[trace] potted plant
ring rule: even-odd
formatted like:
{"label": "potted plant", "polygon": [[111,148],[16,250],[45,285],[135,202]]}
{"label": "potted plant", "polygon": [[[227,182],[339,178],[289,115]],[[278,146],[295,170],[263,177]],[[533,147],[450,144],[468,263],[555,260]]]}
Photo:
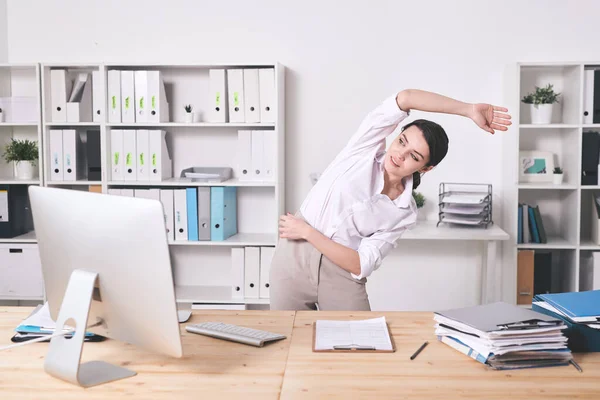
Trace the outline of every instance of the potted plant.
{"label": "potted plant", "polygon": [[[415,201],[417,208],[418,209],[422,209],[425,204],[425,198],[423,194],[419,192],[413,190],[412,195]],[[418,219],[422,219],[421,220],[425,218],[425,214],[421,212],[420,212],[416,215],[418,215]]]}
{"label": "potted plant", "polygon": [[14,162],[16,170],[16,179],[30,180],[34,178],[36,170],[39,153],[38,152],[38,145],[36,141],[31,141],[27,139],[21,140],[12,138],[10,143],[7,144],[3,155],[7,163]]}
{"label": "potted plant", "polygon": [[189,104],[188,104],[184,106],[184,108],[186,113],[185,116],[185,122],[188,123],[192,123],[194,120],[194,116],[192,110],[192,106]]}
{"label": "potted plant", "polygon": [[553,171],[553,183],[556,184],[561,184],[563,181],[563,172],[562,168],[558,167],[555,167]]}
{"label": "potted plant", "polygon": [[535,85],[535,90],[533,93],[529,93],[522,98],[522,102],[530,105],[531,118],[532,124],[547,124],[551,123],[554,103],[558,103],[560,94],[555,92],[552,84],[548,84],[547,86],[542,88]]}

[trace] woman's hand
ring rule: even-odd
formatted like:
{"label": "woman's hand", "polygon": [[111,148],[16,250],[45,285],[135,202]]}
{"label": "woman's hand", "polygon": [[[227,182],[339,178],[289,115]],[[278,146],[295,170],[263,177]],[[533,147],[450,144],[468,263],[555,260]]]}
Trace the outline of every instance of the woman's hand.
{"label": "woman's hand", "polygon": [[302,239],[306,240],[312,228],[307,222],[300,218],[298,218],[288,212],[287,215],[280,216],[279,224],[279,228],[280,238],[283,238],[295,240]]}
{"label": "woman's hand", "polygon": [[495,134],[494,130],[506,131],[508,126],[512,124],[510,120],[511,118],[510,114],[505,114],[508,110],[503,107],[494,106],[487,104],[480,103],[478,104],[473,104],[471,112],[469,116],[480,128],[490,133]]}

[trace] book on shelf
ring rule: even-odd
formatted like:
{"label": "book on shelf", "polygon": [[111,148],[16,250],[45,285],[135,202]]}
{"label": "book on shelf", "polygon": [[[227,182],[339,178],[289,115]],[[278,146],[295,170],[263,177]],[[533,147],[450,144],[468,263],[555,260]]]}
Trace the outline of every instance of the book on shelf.
{"label": "book on shelf", "polygon": [[547,243],[547,236],[540,210],[538,205],[534,206],[522,203],[519,203],[518,210],[518,234],[517,238],[519,244],[526,243],[534,243],[543,244]]}

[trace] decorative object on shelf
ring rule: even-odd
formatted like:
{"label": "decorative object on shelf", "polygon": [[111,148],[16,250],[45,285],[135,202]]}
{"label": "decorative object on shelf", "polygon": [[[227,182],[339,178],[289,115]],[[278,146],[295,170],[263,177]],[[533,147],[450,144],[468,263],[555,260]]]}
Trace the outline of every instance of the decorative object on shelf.
{"label": "decorative object on shelf", "polygon": [[564,175],[563,176],[563,171],[561,167],[555,167],[553,171],[553,183],[556,184],[562,184]]}
{"label": "decorative object on shelf", "polygon": [[185,116],[185,121],[186,123],[190,123],[194,122],[194,114],[192,111],[192,106],[189,104],[188,104],[184,106],[184,108],[186,113]]}
{"label": "decorative object on shelf", "polygon": [[415,200],[417,207],[418,208],[422,208],[424,205],[426,200],[422,193],[418,192],[413,190],[412,195]]}
{"label": "decorative object on shelf", "polygon": [[0,108],[0,123],[3,122],[4,122],[4,113],[2,108]]}
{"label": "decorative object on shelf", "polygon": [[440,183],[439,188],[439,216],[437,226],[443,223],[475,227],[487,227],[493,223],[492,218],[492,184],[463,183]]}
{"label": "decorative object on shelf", "polygon": [[201,182],[220,183],[226,181],[230,179],[232,175],[232,168],[228,167],[191,167],[182,170],[180,177],[183,178],[191,179],[192,182]]}
{"label": "decorative object on shelf", "polygon": [[12,138],[10,143],[6,145],[4,154],[3,155],[7,163],[14,162],[16,170],[16,179],[30,180],[34,178],[36,171],[37,162],[39,154],[37,142],[26,139],[22,140]]}
{"label": "decorative object on shelf", "polygon": [[520,151],[519,156],[519,182],[553,182],[554,158],[553,153],[541,151]]}
{"label": "decorative object on shelf", "polygon": [[558,103],[560,94],[555,92],[552,84],[548,84],[547,86],[542,88],[535,85],[535,90],[533,93],[529,93],[522,98],[522,102],[530,105],[531,118],[532,124],[551,124],[554,103]]}

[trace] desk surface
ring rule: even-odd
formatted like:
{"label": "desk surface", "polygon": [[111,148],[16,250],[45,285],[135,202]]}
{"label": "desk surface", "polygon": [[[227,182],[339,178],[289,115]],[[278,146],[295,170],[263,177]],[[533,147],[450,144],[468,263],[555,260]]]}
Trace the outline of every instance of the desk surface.
{"label": "desk surface", "polygon": [[[154,354],[126,344],[112,340],[98,343],[84,343],[82,362],[100,360],[132,369],[138,374],[131,378],[86,389],[82,389],[47,375],[42,368],[48,343],[37,343],[0,352],[0,399],[109,399],[113,398],[174,399],[201,399],[246,398],[274,399],[278,398],[285,369],[295,312],[255,311],[204,311],[200,314],[195,313],[188,323],[216,320],[285,334],[288,338],[271,346],[260,348],[228,342],[186,332],[185,324],[181,324],[184,358],[178,359]],[[0,307],[0,347],[11,344],[10,340],[18,323],[27,317],[32,308],[16,307]]]}
{"label": "desk surface", "polygon": [[[159,399],[196,398],[257,398],[261,399],[320,398],[383,398],[456,399],[460,398],[489,399],[543,399],[600,398],[600,353],[576,354],[575,358],[584,370],[581,374],[573,366],[512,371],[494,371],[435,340],[432,313],[384,312],[298,312],[252,311],[195,311],[190,322],[217,320],[287,334],[289,339],[258,348],[187,333],[182,329],[185,357],[179,360],[153,354],[129,345],[110,340],[102,343],[85,343],[83,361],[96,359],[127,366],[139,373],[135,377],[84,390],[47,375],[43,370],[43,362],[48,344],[33,344],[0,353],[0,399],[44,398],[79,399],[107,399],[118,395],[129,398]],[[342,354],[312,352],[312,323],[317,319],[362,319],[385,316],[389,323],[397,349],[396,353]],[[9,344],[14,328],[30,312],[30,308],[0,307],[0,346]],[[427,339],[430,343],[413,362],[408,358]]]}
{"label": "desk surface", "polygon": [[437,221],[426,220],[422,221],[418,221],[415,227],[405,232],[400,240],[407,239],[432,240],[464,240],[487,241],[508,240],[510,237],[508,233],[503,230],[496,224],[490,224],[487,228],[442,224],[436,227]]}

